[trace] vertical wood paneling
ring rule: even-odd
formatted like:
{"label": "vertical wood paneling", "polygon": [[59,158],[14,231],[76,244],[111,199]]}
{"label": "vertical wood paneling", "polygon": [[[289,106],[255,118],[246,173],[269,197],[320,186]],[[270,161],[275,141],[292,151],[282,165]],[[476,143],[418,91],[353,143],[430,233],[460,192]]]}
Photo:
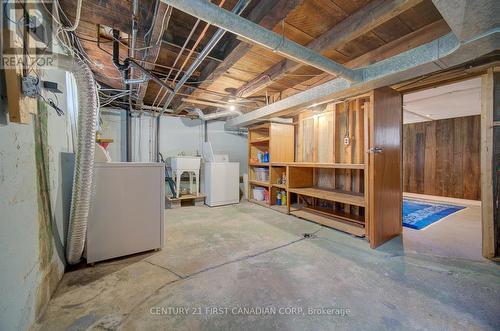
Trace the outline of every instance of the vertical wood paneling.
{"label": "vertical wood paneling", "polygon": [[480,169],[479,165],[480,121],[480,116],[463,117],[404,125],[403,152],[403,189],[407,192],[477,200],[480,200]]}

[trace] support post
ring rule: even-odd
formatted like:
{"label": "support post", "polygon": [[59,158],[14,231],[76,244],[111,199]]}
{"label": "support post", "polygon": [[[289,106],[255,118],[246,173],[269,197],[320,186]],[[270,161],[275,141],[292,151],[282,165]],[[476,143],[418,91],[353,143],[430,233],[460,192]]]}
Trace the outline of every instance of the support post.
{"label": "support post", "polygon": [[497,139],[500,138],[500,127],[494,125],[494,121],[500,120],[500,74],[497,68],[491,68],[482,76],[481,91],[481,189],[482,211],[482,252],[484,257],[491,259],[498,256],[498,220],[499,216],[498,207],[498,171],[500,168],[500,144]]}

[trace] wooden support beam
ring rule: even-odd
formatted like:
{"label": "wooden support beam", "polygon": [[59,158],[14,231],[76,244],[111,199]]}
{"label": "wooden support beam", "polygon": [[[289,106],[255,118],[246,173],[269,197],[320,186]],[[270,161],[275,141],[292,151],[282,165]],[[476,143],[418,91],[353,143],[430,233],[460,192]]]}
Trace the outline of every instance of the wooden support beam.
{"label": "wooden support beam", "polygon": [[[147,70],[153,70],[155,66],[154,64],[158,58],[162,44],[161,40],[164,32],[167,27],[172,12],[172,8],[168,6],[164,3],[160,1],[158,8],[157,14],[151,25],[151,34],[149,46],[154,46],[139,53],[139,58],[146,61],[143,65]],[[138,85],[137,90],[138,95],[137,104],[141,104],[146,94],[147,88],[150,80],[149,79]]]}
{"label": "wooden support beam", "polygon": [[[450,31],[449,27],[443,19],[441,19],[432,23],[402,37],[392,41],[382,46],[364,54],[344,64],[346,67],[353,68],[366,66],[378,62],[427,43],[444,35]],[[287,89],[280,92],[282,99],[298,93],[297,88],[308,88],[330,81],[336,77],[326,73],[321,74],[321,75],[314,77],[299,84],[292,88]]]}
{"label": "wooden support beam", "polygon": [[[424,0],[374,0],[345,19],[331,29],[309,43],[307,47],[320,53],[333,49],[357,38],[361,36],[420,3]],[[283,78],[288,73],[295,71],[300,68],[303,64],[286,59],[274,65],[263,73],[243,86],[238,91],[238,95],[245,97],[249,96],[270,85],[275,81]],[[262,79],[267,76],[270,79]]]}
{"label": "wooden support beam", "polygon": [[[89,22],[95,24],[105,25],[111,28],[120,30],[122,32],[131,33],[131,1],[115,0],[83,0],[81,12],[81,21]],[[149,28],[152,15],[154,11],[155,0],[141,0],[139,8],[139,29],[138,36],[142,37]],[[77,1],[73,0],[58,0],[64,12],[69,18],[73,19],[76,12]]]}
{"label": "wooden support beam", "polygon": [[[212,101],[208,101],[196,99],[188,98],[182,98],[183,103],[197,104],[215,107],[223,108],[227,109],[231,109],[232,106],[233,108],[233,105]],[[240,107],[245,107],[254,108],[249,106],[239,104],[235,104],[234,106]]]}
{"label": "wooden support beam", "polygon": [[[201,72],[199,81],[207,80],[210,82],[205,82],[199,85],[200,88],[207,88],[211,83],[210,81],[216,80],[229,70],[233,65],[250,51],[253,45],[249,43],[241,42],[234,36],[232,36],[225,48],[228,52],[223,61],[219,63],[210,62]],[[268,29],[272,29],[280,22],[282,18],[287,16],[289,12],[301,4],[303,0],[292,1],[284,0],[276,0],[272,1],[261,1],[246,18]],[[172,107],[179,112],[184,108],[185,104]],[[196,90],[189,87],[185,94],[192,94]]]}
{"label": "wooden support beam", "polygon": [[[33,37],[28,34],[24,28],[22,31],[22,36],[18,35],[21,29],[18,24],[15,31],[8,28],[2,29],[4,44],[10,48],[3,50],[4,61],[9,60],[9,65],[4,67],[5,81],[9,115],[10,122],[25,124],[31,123],[31,114],[37,114],[37,99],[25,96],[22,91],[22,77],[28,75],[28,71],[26,67],[35,57],[33,46],[34,44]],[[16,11],[16,15],[20,15],[14,19],[18,21],[22,19],[22,12]],[[23,45],[25,45],[26,52],[25,54]]]}
{"label": "wooden support beam", "polygon": [[495,89],[495,84],[500,84],[500,74],[494,72],[494,68],[490,68],[486,74],[482,76],[481,93],[481,184],[482,216],[482,250],[483,256],[490,259],[498,256],[498,239],[496,233],[499,221],[497,213],[495,220],[495,200],[494,187],[496,173],[494,166],[494,155],[495,151],[494,130],[493,121],[500,116],[500,108],[499,104],[500,96],[498,85]]}

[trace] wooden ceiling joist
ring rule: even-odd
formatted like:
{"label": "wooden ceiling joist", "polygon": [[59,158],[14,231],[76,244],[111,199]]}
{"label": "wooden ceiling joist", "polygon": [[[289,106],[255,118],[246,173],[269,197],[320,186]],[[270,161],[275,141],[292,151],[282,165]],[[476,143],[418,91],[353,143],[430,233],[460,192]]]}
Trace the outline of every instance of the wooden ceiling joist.
{"label": "wooden ceiling joist", "polygon": [[[147,61],[142,65],[148,70],[153,70],[155,66],[153,63],[157,61],[162,45],[162,39],[165,28],[166,30],[165,21],[167,21],[167,24],[173,8],[167,6],[164,2],[160,2],[158,8],[157,13],[152,23],[151,28],[150,46],[153,48],[146,49],[138,54],[142,54],[141,59]],[[149,81],[150,80],[146,80],[145,82],[138,85],[138,98],[137,103],[142,105],[142,100],[144,99]]]}
{"label": "wooden ceiling joist", "polygon": [[[360,56],[344,64],[346,66],[350,68],[363,67],[388,58],[413,48],[420,46],[445,35],[447,33],[451,31],[445,20],[441,19],[393,41]],[[326,73],[320,75],[307,80],[296,86],[305,89],[324,83],[335,78],[335,77]],[[282,99],[298,93],[297,88],[290,88],[280,92],[278,99]]]}
{"label": "wooden ceiling joist", "polygon": [[[272,29],[291,11],[303,2],[303,0],[292,1],[284,0],[278,0],[274,1],[261,1],[246,18],[268,29]],[[201,81],[205,80],[212,81],[218,79],[232,67],[235,63],[249,52],[253,46],[252,44],[241,42],[233,36],[233,46],[227,47],[229,49],[229,53],[222,62],[209,65],[207,65],[201,73],[199,80]],[[177,113],[181,112],[186,104],[182,104],[174,107]],[[208,82],[200,84],[200,87],[207,88],[211,83]],[[188,89],[187,94],[191,94],[196,90],[192,89]]]}
{"label": "wooden ceiling joist", "polygon": [[[321,53],[340,46],[369,32],[375,28],[392,19],[423,1],[424,0],[374,0],[351,15],[320,36],[309,43],[307,47]],[[275,81],[283,78],[287,74],[299,69],[303,64],[286,59],[276,64],[260,75],[243,86],[238,91],[238,95],[244,97],[249,96],[270,85]],[[261,77],[267,77],[270,79],[264,79]]]}
{"label": "wooden ceiling joist", "polygon": [[[116,0],[85,0],[82,6],[81,13],[81,21],[84,21],[107,26],[111,28],[116,29],[129,34],[131,31],[131,16],[132,14],[130,1]],[[144,32],[149,28],[150,16],[153,10],[156,0],[142,0],[139,9],[139,37],[142,37]],[[73,18],[76,12],[77,1],[71,0],[59,0],[60,4],[67,16]]]}

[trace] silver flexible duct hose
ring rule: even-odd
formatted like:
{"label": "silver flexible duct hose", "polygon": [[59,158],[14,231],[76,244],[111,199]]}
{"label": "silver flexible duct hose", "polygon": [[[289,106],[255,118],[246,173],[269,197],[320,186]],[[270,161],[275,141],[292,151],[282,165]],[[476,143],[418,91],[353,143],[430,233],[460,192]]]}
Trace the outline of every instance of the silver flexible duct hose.
{"label": "silver flexible duct hose", "polygon": [[225,110],[218,112],[208,114],[204,114],[202,110],[198,108],[193,108],[190,112],[195,114],[203,121],[207,121],[221,118],[226,117],[233,117],[237,116],[242,115],[242,112],[237,110]]}
{"label": "silver flexible duct hose", "polygon": [[62,56],[57,58],[55,65],[60,69],[73,73],[75,77],[78,93],[78,117],[77,140],[71,204],[70,217],[66,242],[66,259],[69,264],[77,264],[80,260],[84,249],[87,227],[91,196],[94,164],[95,144],[95,139],[97,122],[98,100],[95,81],[91,70],[81,59]]}

